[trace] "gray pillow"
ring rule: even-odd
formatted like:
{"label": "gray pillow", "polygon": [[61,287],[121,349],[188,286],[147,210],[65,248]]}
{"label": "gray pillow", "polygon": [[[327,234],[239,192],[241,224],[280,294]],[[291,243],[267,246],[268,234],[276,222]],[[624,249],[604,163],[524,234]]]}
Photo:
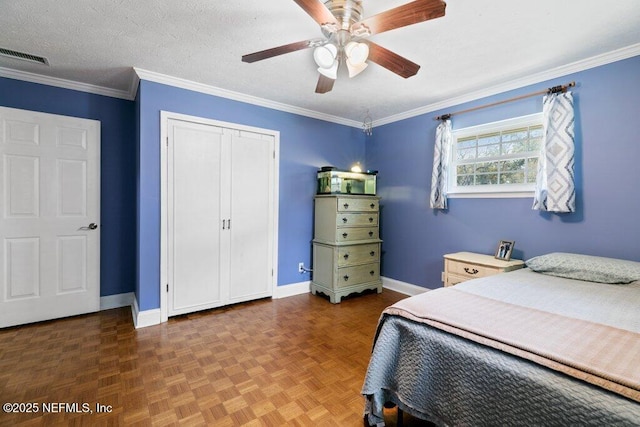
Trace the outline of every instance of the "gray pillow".
{"label": "gray pillow", "polygon": [[594,282],[613,284],[625,284],[640,280],[640,262],[570,253],[561,253],[557,252],[535,257],[526,261],[526,265],[532,270],[539,273],[568,278]]}

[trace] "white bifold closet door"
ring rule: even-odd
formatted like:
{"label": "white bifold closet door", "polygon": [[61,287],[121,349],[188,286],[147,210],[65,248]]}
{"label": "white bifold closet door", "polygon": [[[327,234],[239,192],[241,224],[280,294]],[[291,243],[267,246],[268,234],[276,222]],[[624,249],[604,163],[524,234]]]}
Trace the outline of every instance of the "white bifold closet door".
{"label": "white bifold closet door", "polygon": [[100,306],[99,258],[100,254],[100,156],[100,122],[92,120],[0,107],[0,327],[4,327],[98,311]]}
{"label": "white bifold closet door", "polygon": [[244,301],[271,296],[273,279],[274,205],[275,137],[271,135],[187,120],[169,119],[167,125],[167,288],[168,316],[172,316]]}

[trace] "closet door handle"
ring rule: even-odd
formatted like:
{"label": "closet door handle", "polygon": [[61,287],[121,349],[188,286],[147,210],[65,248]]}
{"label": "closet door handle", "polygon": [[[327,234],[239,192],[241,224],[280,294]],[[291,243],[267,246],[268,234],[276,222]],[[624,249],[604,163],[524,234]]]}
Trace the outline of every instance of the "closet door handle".
{"label": "closet door handle", "polygon": [[227,220],[223,219],[222,224],[223,225],[222,229],[225,230],[226,228],[226,221]]}
{"label": "closet door handle", "polygon": [[231,227],[231,219],[228,219],[227,222],[227,229],[230,229]]}

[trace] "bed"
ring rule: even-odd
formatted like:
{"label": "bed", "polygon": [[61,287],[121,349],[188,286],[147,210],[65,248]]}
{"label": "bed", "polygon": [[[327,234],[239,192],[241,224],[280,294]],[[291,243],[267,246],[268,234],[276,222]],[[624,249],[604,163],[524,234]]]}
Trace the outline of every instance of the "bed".
{"label": "bed", "polygon": [[405,412],[440,426],[597,425],[640,426],[640,263],[581,255],[554,253],[529,260],[525,269],[469,281],[405,299],[385,309],[380,319],[362,391],[365,398],[365,421],[370,425],[383,425],[383,407],[390,402]]}

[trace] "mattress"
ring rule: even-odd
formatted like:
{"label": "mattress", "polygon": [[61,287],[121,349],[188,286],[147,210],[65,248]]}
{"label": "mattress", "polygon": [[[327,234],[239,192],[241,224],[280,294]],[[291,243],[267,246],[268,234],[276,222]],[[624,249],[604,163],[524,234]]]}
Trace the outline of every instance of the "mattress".
{"label": "mattress", "polygon": [[441,425],[640,425],[640,331],[640,283],[612,285],[560,278],[523,270],[474,280],[406,299],[386,309],[381,318],[362,392],[365,397],[365,412],[371,425],[382,425],[382,408],[385,402],[393,402],[406,412]]}

